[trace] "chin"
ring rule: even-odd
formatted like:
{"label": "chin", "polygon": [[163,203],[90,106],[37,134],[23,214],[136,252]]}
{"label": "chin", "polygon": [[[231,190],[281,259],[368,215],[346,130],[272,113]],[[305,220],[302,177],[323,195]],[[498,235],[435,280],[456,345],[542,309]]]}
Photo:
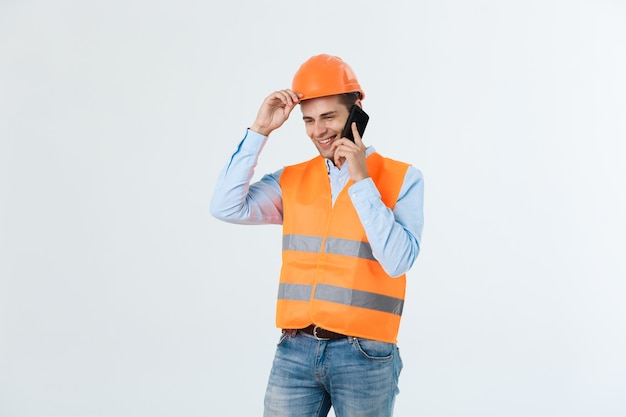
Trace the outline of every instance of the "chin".
{"label": "chin", "polygon": [[331,159],[332,160],[334,155],[333,153],[326,151],[321,151],[319,152],[321,156],[327,159]]}

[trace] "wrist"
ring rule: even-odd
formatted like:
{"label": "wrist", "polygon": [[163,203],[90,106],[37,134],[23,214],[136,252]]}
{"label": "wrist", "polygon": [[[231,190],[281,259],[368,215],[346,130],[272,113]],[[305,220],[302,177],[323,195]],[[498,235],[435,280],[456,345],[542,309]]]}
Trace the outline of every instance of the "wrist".
{"label": "wrist", "polygon": [[256,122],[249,127],[249,129],[261,135],[266,136],[270,136],[268,135],[272,132],[270,130],[261,126],[259,126]]}

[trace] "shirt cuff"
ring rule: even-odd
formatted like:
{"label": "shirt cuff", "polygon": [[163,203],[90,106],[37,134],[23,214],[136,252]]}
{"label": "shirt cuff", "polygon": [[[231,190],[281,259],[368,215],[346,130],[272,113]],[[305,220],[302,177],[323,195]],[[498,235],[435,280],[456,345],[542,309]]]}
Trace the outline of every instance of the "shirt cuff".
{"label": "shirt cuff", "polygon": [[248,128],[245,136],[240,144],[239,149],[248,152],[252,153],[256,153],[262,149],[266,142],[268,138],[267,136],[264,136]]}
{"label": "shirt cuff", "polygon": [[358,212],[360,208],[370,207],[377,204],[380,204],[381,196],[376,186],[371,178],[367,178],[350,186],[349,193],[352,203]]}

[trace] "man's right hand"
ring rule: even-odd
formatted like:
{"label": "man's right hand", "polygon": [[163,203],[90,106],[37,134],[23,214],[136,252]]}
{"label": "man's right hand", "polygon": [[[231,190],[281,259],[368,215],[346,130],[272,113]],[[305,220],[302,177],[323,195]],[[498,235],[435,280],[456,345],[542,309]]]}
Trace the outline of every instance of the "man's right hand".
{"label": "man's right hand", "polygon": [[288,119],[290,114],[293,109],[299,102],[299,95],[290,89],[286,89],[274,92],[265,99],[258,112],[257,117],[250,129],[262,135],[267,136],[273,131],[281,126]]}

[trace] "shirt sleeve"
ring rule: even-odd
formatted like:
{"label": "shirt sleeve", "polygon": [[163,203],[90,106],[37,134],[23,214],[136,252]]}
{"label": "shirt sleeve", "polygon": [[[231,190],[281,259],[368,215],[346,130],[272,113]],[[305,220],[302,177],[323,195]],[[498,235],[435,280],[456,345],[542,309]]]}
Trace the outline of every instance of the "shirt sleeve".
{"label": "shirt sleeve", "polygon": [[352,185],[349,190],[350,197],[364,228],[374,256],[389,275],[396,278],[407,272],[413,265],[419,253],[424,219],[423,212],[423,198],[424,192],[423,175],[419,170],[411,166],[407,171],[396,204],[392,210],[385,206],[379,192],[371,178],[360,181]]}
{"label": "shirt sleeve", "polygon": [[282,224],[283,216],[282,194],[279,183],[282,169],[270,174],[265,175],[257,182],[250,184],[261,151],[267,141],[267,137],[248,129],[245,135],[227,164],[221,171],[211,200],[210,209],[212,215],[218,219],[231,223],[244,224]]}

